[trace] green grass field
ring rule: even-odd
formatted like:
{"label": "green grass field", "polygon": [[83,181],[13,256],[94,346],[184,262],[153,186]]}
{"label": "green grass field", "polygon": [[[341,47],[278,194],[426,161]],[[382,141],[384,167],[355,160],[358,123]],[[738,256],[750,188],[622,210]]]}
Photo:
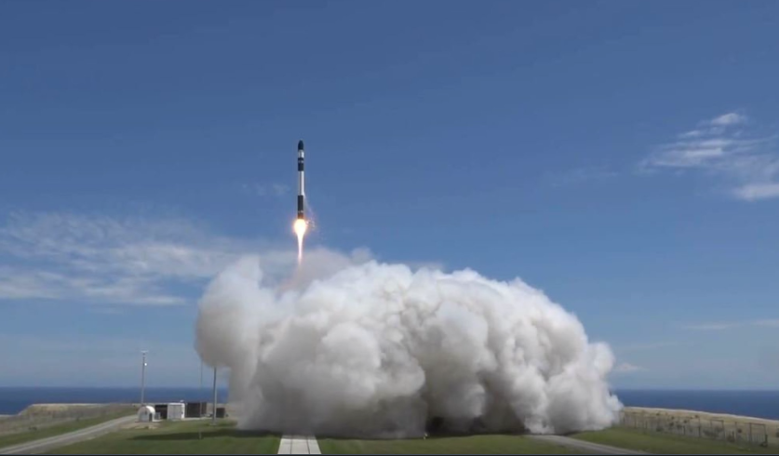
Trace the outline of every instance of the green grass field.
{"label": "green grass field", "polygon": [[[233,422],[222,422],[213,427],[208,420],[203,421],[164,422],[156,429],[136,429],[120,430],[94,439],[55,449],[47,454],[277,454],[280,440],[280,436],[264,435],[236,430]],[[202,431],[202,440],[198,435]]]}
{"label": "green grass field", "polygon": [[483,435],[479,436],[451,437],[420,439],[394,440],[347,440],[319,438],[318,443],[323,454],[485,454],[580,454],[563,447],[533,440],[519,436],[499,435]]}
{"label": "green grass field", "polygon": [[733,444],[727,442],[657,433],[645,433],[639,430],[620,428],[613,428],[603,431],[579,433],[571,436],[572,437],[590,442],[609,445],[622,448],[643,451],[656,454],[776,454],[779,448],[769,449],[759,447]]}
{"label": "green grass field", "polygon": [[35,430],[21,432],[0,437],[0,448],[15,445],[79,430],[88,427],[96,425],[118,418],[125,416],[133,415],[135,412],[113,414],[95,418],[85,419],[65,423]]}
{"label": "green grass field", "polygon": [[[261,434],[236,430],[232,421],[223,421],[212,427],[209,421],[204,421],[166,422],[160,423],[156,429],[133,429],[121,430],[90,440],[52,450],[49,454],[274,454],[278,451],[280,436]],[[458,437],[434,437],[426,439],[386,440],[372,440],[319,438],[318,442],[323,454],[534,454],[582,454],[568,448],[519,436],[503,435],[481,435]],[[615,428],[602,431],[580,433],[571,436],[585,441],[659,454],[775,454],[775,450],[688,437],[654,433],[646,433],[636,430],[620,428]],[[51,428],[46,436],[55,435],[55,428]],[[85,426],[86,420],[77,424]]]}

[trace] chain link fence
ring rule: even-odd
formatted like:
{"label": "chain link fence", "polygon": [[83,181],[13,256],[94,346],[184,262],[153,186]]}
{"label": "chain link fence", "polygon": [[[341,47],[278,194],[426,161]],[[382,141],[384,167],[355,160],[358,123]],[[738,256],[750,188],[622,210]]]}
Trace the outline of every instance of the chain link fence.
{"label": "chain link fence", "polygon": [[742,419],[734,418],[730,419],[692,413],[686,414],[678,412],[623,410],[620,422],[622,426],[649,432],[654,432],[725,441],[740,444],[748,444],[765,447],[779,447],[779,424],[773,424],[769,421],[763,422],[751,421],[747,418]]}

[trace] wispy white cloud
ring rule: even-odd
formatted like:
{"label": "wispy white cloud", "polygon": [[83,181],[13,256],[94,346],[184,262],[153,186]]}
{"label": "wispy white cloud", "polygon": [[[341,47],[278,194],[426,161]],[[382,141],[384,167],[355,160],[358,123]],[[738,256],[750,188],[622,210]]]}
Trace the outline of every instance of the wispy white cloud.
{"label": "wispy white cloud", "polygon": [[779,327],[779,319],[766,319],[762,320],[758,320],[751,323],[756,326],[773,327]]}
{"label": "wispy white cloud", "polygon": [[264,267],[270,271],[286,271],[295,265],[295,253],[291,250],[279,250],[258,242],[217,236],[195,223],[181,219],[152,219],[91,216],[64,213],[10,214],[4,226],[0,224],[0,299],[38,299],[83,301],[97,303],[157,305],[174,305],[188,302],[182,289],[203,283],[245,253],[262,250]]}
{"label": "wispy white cloud", "polygon": [[697,130],[693,130],[685,132],[679,135],[679,137],[683,139],[696,138],[703,136],[706,134],[706,130],[701,130],[695,129]]}
{"label": "wispy white cloud", "polygon": [[747,121],[747,117],[741,113],[735,112],[731,112],[716,117],[705,123],[715,126],[728,126],[746,123]]}
{"label": "wispy white cloud", "polygon": [[621,374],[627,374],[634,373],[647,370],[645,368],[632,364],[626,362],[622,362],[616,366],[613,370],[614,373]]}
{"label": "wispy white cloud", "polygon": [[279,183],[248,183],[242,184],[241,188],[246,192],[262,197],[281,197],[289,194],[291,188],[287,185]]}
{"label": "wispy white cloud", "polygon": [[672,341],[667,341],[665,342],[641,343],[637,344],[633,344],[618,346],[614,346],[615,349],[623,353],[640,351],[644,351],[655,350],[670,347],[679,346],[678,342]]}
{"label": "wispy white cloud", "polygon": [[101,306],[94,308],[93,313],[103,315],[116,316],[125,314],[125,312],[122,308],[114,307],[107,307]]}
{"label": "wispy white cloud", "polygon": [[700,122],[698,128],[679,134],[677,140],[657,146],[646,158],[639,163],[639,170],[645,172],[668,170],[685,171],[698,171],[718,176],[726,180],[729,194],[735,198],[746,201],[754,201],[779,197],[779,152],[776,147],[777,136],[773,134],[758,134],[744,129],[753,123],[744,113],[731,112]]}
{"label": "wispy white cloud", "polygon": [[289,186],[284,184],[274,183],[273,185],[272,183],[273,192],[278,196],[283,196],[289,193],[290,189],[290,187]]}
{"label": "wispy white cloud", "polygon": [[[5,225],[0,224],[0,300],[15,300],[30,299],[70,301],[98,304],[123,304],[164,306],[191,303],[200,294],[202,285],[241,257],[259,254],[263,270],[263,281],[272,286],[286,280],[296,268],[298,256],[292,241],[280,248],[268,242],[219,236],[197,223],[177,218],[157,219],[124,217],[92,216],[68,213],[16,213],[8,216]],[[338,268],[350,263],[366,261],[374,256],[368,249],[355,249],[349,256],[323,248],[312,248],[307,251],[308,257],[318,256],[327,267]],[[418,262],[418,267],[435,265],[429,262]]]}
{"label": "wispy white cloud", "polygon": [[737,188],[734,191],[735,195],[740,199],[750,201],[779,197],[779,182],[775,183],[747,184]]}
{"label": "wispy white cloud", "polygon": [[[691,141],[681,141],[668,144],[659,147],[658,152],[648,159],[647,165],[655,167],[680,168],[688,168],[708,166],[715,166],[717,161],[723,158],[745,153],[752,150],[766,140],[745,140],[725,138],[709,138]],[[724,166],[736,165],[737,163],[729,164]]]}
{"label": "wispy white cloud", "polygon": [[697,324],[683,325],[682,329],[697,331],[721,331],[744,327],[779,327],[779,319],[758,319],[760,320],[744,321],[720,322],[699,323]]}
{"label": "wispy white cloud", "polygon": [[[712,119],[705,120],[698,122],[698,128],[679,134],[679,138],[686,139],[720,135],[725,133],[727,127],[738,125],[742,125],[748,123],[748,119],[745,114],[737,112],[730,112],[716,117]],[[741,130],[735,132],[736,137],[740,135]]]}
{"label": "wispy white cloud", "polygon": [[169,294],[161,290],[153,280],[137,277],[124,277],[113,275],[102,275],[92,276],[82,275],[75,272],[61,273],[0,267],[0,299],[31,299],[62,300],[67,299],[106,303],[129,303],[141,305],[176,305],[186,302],[182,297]]}
{"label": "wispy white cloud", "polygon": [[732,323],[705,323],[686,325],[682,326],[683,329],[697,331],[719,331],[731,329],[736,327],[743,326],[743,323],[734,322]]}

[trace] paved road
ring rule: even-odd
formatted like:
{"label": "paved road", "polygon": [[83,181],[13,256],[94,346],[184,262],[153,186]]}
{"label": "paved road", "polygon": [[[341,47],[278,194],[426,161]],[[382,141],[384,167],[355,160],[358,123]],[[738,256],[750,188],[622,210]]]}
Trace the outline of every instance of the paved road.
{"label": "paved road", "polygon": [[134,422],[137,418],[133,415],[108,421],[97,425],[76,431],[12,446],[4,447],[0,448],[0,454],[32,454],[45,452],[61,446],[67,445],[92,438],[108,433],[123,425]]}
{"label": "paved road", "polygon": [[294,436],[284,435],[281,440],[278,452],[278,454],[322,454],[315,436]]}
{"label": "paved road", "polygon": [[645,454],[649,454],[642,452],[633,450],[629,450],[611,446],[588,442],[563,436],[551,435],[532,435],[531,438],[550,443],[561,445],[573,449],[586,452],[592,454],[634,455]]}

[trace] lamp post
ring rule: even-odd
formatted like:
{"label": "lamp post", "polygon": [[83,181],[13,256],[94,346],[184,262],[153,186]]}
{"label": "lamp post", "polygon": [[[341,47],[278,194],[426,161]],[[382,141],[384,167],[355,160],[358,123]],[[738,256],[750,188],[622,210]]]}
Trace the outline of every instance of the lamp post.
{"label": "lamp post", "polygon": [[214,365],[213,378],[213,402],[212,425],[216,425],[217,403],[217,369]]}
{"label": "lamp post", "polygon": [[204,364],[202,359],[201,358],[200,369],[200,396],[199,400],[200,404],[200,417],[202,418],[204,414],[203,407],[203,374],[204,374],[203,370]]}
{"label": "lamp post", "polygon": [[141,406],[145,406],[145,372],[147,364],[146,360],[146,356],[149,351],[141,351],[142,357],[142,361],[141,384]]}

